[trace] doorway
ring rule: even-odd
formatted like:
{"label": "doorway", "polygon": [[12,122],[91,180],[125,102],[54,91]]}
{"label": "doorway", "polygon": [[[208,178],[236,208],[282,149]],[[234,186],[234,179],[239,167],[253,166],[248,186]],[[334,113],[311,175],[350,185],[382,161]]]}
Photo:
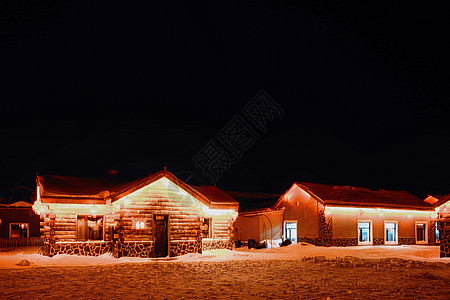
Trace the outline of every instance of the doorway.
{"label": "doorway", "polygon": [[297,243],[297,220],[290,220],[288,221],[284,221],[284,239],[286,240],[290,240],[293,244],[296,243]]}
{"label": "doorway", "polygon": [[154,215],[154,233],[155,239],[154,252],[154,256],[157,257],[167,257],[168,255],[168,223],[168,215]]}

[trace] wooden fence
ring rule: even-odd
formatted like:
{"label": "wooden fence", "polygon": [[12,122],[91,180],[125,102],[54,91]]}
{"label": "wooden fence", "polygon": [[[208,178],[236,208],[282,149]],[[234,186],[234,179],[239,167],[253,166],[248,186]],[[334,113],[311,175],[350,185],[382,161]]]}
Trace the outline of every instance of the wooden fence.
{"label": "wooden fence", "polygon": [[11,247],[36,246],[41,246],[43,245],[43,241],[44,240],[39,237],[30,237],[28,238],[0,238],[0,248]]}

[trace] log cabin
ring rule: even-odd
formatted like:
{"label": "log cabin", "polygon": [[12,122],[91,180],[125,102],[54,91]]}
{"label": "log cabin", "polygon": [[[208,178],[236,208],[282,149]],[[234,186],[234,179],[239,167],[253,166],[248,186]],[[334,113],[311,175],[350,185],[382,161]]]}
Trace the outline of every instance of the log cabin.
{"label": "log cabin", "polygon": [[238,202],[214,186],[190,186],[165,169],[163,171],[129,182],[122,182],[115,176],[104,178],[87,178],[56,176],[37,176],[36,200],[33,206],[34,211],[40,215],[40,228],[44,241],[43,254],[50,256],[58,254],[70,254],[95,256],[110,252],[116,257],[130,256],[135,257],[172,257],[190,253],[201,253],[205,250],[232,248],[233,225],[238,213]]}

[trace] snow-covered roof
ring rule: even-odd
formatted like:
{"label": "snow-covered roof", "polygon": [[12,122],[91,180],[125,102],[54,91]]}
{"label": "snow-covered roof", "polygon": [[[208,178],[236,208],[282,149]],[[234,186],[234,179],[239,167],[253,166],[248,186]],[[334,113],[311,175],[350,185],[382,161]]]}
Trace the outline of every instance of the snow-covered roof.
{"label": "snow-covered roof", "polygon": [[339,206],[354,206],[394,208],[416,209],[425,210],[433,210],[434,206],[427,202],[405,191],[397,191],[380,189],[376,190],[371,190],[366,188],[362,188],[349,186],[344,186],[321,184],[314,183],[296,182],[295,184],[309,194],[326,205]]}
{"label": "snow-covered roof", "polygon": [[40,194],[41,198],[49,202],[53,199],[67,203],[91,203],[104,204],[109,199],[113,202],[163,177],[167,177],[181,188],[211,208],[228,208],[237,210],[239,205],[237,201],[223,192],[215,186],[202,186],[192,187],[181,181],[174,175],[164,169],[163,171],[141,178],[131,181],[125,181],[115,176],[95,178],[89,177],[79,177],[52,175],[41,175],[37,177],[37,181],[40,187]]}
{"label": "snow-covered roof", "polygon": [[24,201],[18,201],[13,203],[7,204],[0,204],[0,207],[32,207],[32,204]]}
{"label": "snow-covered roof", "polygon": [[224,205],[228,206],[232,206],[238,209],[239,205],[239,203],[233,198],[228,195],[228,194],[214,186],[200,185],[202,186],[191,186],[195,189],[208,198],[211,202],[213,206],[218,205],[222,206]]}

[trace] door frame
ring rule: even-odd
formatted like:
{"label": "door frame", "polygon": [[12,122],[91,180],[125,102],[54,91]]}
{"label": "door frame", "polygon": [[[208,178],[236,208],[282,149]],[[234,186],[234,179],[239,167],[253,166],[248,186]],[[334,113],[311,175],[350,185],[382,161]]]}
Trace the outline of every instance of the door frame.
{"label": "door frame", "polygon": [[292,243],[298,243],[298,224],[298,220],[284,220],[283,223],[283,237],[285,241],[287,239],[286,230],[286,223],[295,223],[296,225],[296,234],[297,236],[294,238],[297,240],[293,241],[291,240]]}
{"label": "door frame", "polygon": [[153,230],[154,250],[154,256],[157,257],[156,254],[156,243],[157,245],[156,236],[156,232],[157,224],[156,226],[157,217],[159,216],[163,216],[166,222],[166,243],[167,253],[166,257],[169,256],[170,256],[170,250],[169,231],[169,221],[170,219],[168,214],[154,214],[153,217]]}

